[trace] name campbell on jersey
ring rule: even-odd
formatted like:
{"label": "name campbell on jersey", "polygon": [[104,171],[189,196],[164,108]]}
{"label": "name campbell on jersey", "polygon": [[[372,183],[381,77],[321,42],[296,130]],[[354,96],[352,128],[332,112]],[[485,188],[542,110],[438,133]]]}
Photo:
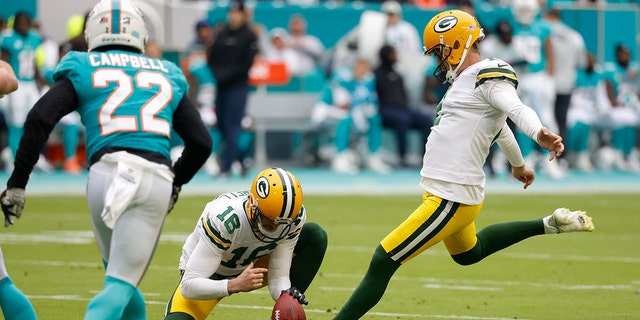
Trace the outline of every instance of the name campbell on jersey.
{"label": "name campbell on jersey", "polygon": [[79,105],[78,111],[87,129],[87,151],[89,158],[103,147],[121,147],[160,152],[169,159],[169,138],[173,120],[173,114],[188,89],[186,78],[175,64],[165,60],[149,58],[141,54],[115,50],[107,52],[70,52],[62,58],[53,76],[55,80],[65,77],[71,81],[77,94]]}

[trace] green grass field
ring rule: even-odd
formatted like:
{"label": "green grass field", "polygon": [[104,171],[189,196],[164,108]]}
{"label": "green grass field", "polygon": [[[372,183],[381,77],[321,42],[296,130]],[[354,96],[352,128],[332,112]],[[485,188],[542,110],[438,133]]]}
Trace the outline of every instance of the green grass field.
{"label": "green grass field", "polygon": [[[492,223],[539,218],[562,206],[587,210],[594,220],[597,232],[541,236],[529,239],[494,255],[473,266],[461,267],[451,260],[442,244],[437,245],[403,266],[396,274],[381,301],[364,319],[616,319],[640,319],[640,194],[588,195],[537,195],[521,196],[489,195],[477,223],[478,229]],[[28,198],[23,217],[13,227],[0,231],[0,241],[8,270],[14,281],[32,300],[40,319],[81,319],[88,300],[102,287],[103,271],[91,230],[84,197],[33,197]],[[307,196],[305,201],[310,220],[322,224],[329,234],[329,247],[319,274],[306,294],[311,303],[306,307],[308,319],[331,319],[359,282],[368,265],[371,254],[377,243],[419,204],[420,196],[336,196]],[[153,262],[141,286],[148,304],[148,319],[162,319],[165,304],[178,280],[177,264],[183,240],[192,229],[208,198],[184,196],[169,216]],[[273,302],[265,288],[251,293],[238,294],[223,300],[209,317],[217,319],[268,319]]]}

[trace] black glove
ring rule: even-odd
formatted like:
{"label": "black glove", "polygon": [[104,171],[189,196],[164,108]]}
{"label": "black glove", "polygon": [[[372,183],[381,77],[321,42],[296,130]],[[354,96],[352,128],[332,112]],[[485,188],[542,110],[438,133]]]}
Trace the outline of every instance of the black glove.
{"label": "black glove", "polygon": [[14,224],[13,217],[20,218],[24,207],[25,201],[25,189],[19,188],[9,188],[0,193],[0,204],[5,217],[5,221],[4,225],[7,227]]}
{"label": "black glove", "polygon": [[293,286],[285,290],[282,290],[281,294],[287,293],[294,297],[300,304],[304,305],[308,305],[308,302],[305,296],[302,292]]}
{"label": "black glove", "polygon": [[173,188],[170,200],[169,207],[167,213],[171,212],[175,205],[178,200],[179,194],[181,190],[181,187],[179,186],[173,185]]}

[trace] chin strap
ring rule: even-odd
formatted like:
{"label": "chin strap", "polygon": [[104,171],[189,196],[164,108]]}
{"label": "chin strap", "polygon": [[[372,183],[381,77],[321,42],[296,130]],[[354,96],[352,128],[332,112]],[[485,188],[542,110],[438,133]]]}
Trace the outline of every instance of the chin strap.
{"label": "chin strap", "polygon": [[451,64],[449,63],[449,69],[446,73],[445,80],[450,83],[453,83],[457,76],[457,74],[459,70],[465,59],[471,44],[471,41],[473,37],[472,35],[469,35],[468,39],[465,45],[460,61],[457,66],[453,71],[451,68]]}

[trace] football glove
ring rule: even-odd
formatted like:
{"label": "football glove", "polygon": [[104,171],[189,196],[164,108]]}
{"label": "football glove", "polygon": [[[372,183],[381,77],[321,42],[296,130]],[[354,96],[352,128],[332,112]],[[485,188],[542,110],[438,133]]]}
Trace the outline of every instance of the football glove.
{"label": "football glove", "polygon": [[7,227],[14,224],[13,217],[20,218],[24,207],[25,201],[25,189],[19,188],[9,188],[0,193],[0,203],[5,219],[4,225]]}
{"label": "football glove", "polygon": [[285,290],[282,290],[281,294],[285,294],[285,293],[289,294],[295,298],[300,304],[304,305],[308,305],[308,302],[305,296],[302,292],[293,286]]}
{"label": "football glove", "polygon": [[168,211],[168,213],[171,212],[175,205],[175,204],[178,200],[179,194],[181,190],[181,187],[179,186],[173,185],[173,188],[170,200]]}

